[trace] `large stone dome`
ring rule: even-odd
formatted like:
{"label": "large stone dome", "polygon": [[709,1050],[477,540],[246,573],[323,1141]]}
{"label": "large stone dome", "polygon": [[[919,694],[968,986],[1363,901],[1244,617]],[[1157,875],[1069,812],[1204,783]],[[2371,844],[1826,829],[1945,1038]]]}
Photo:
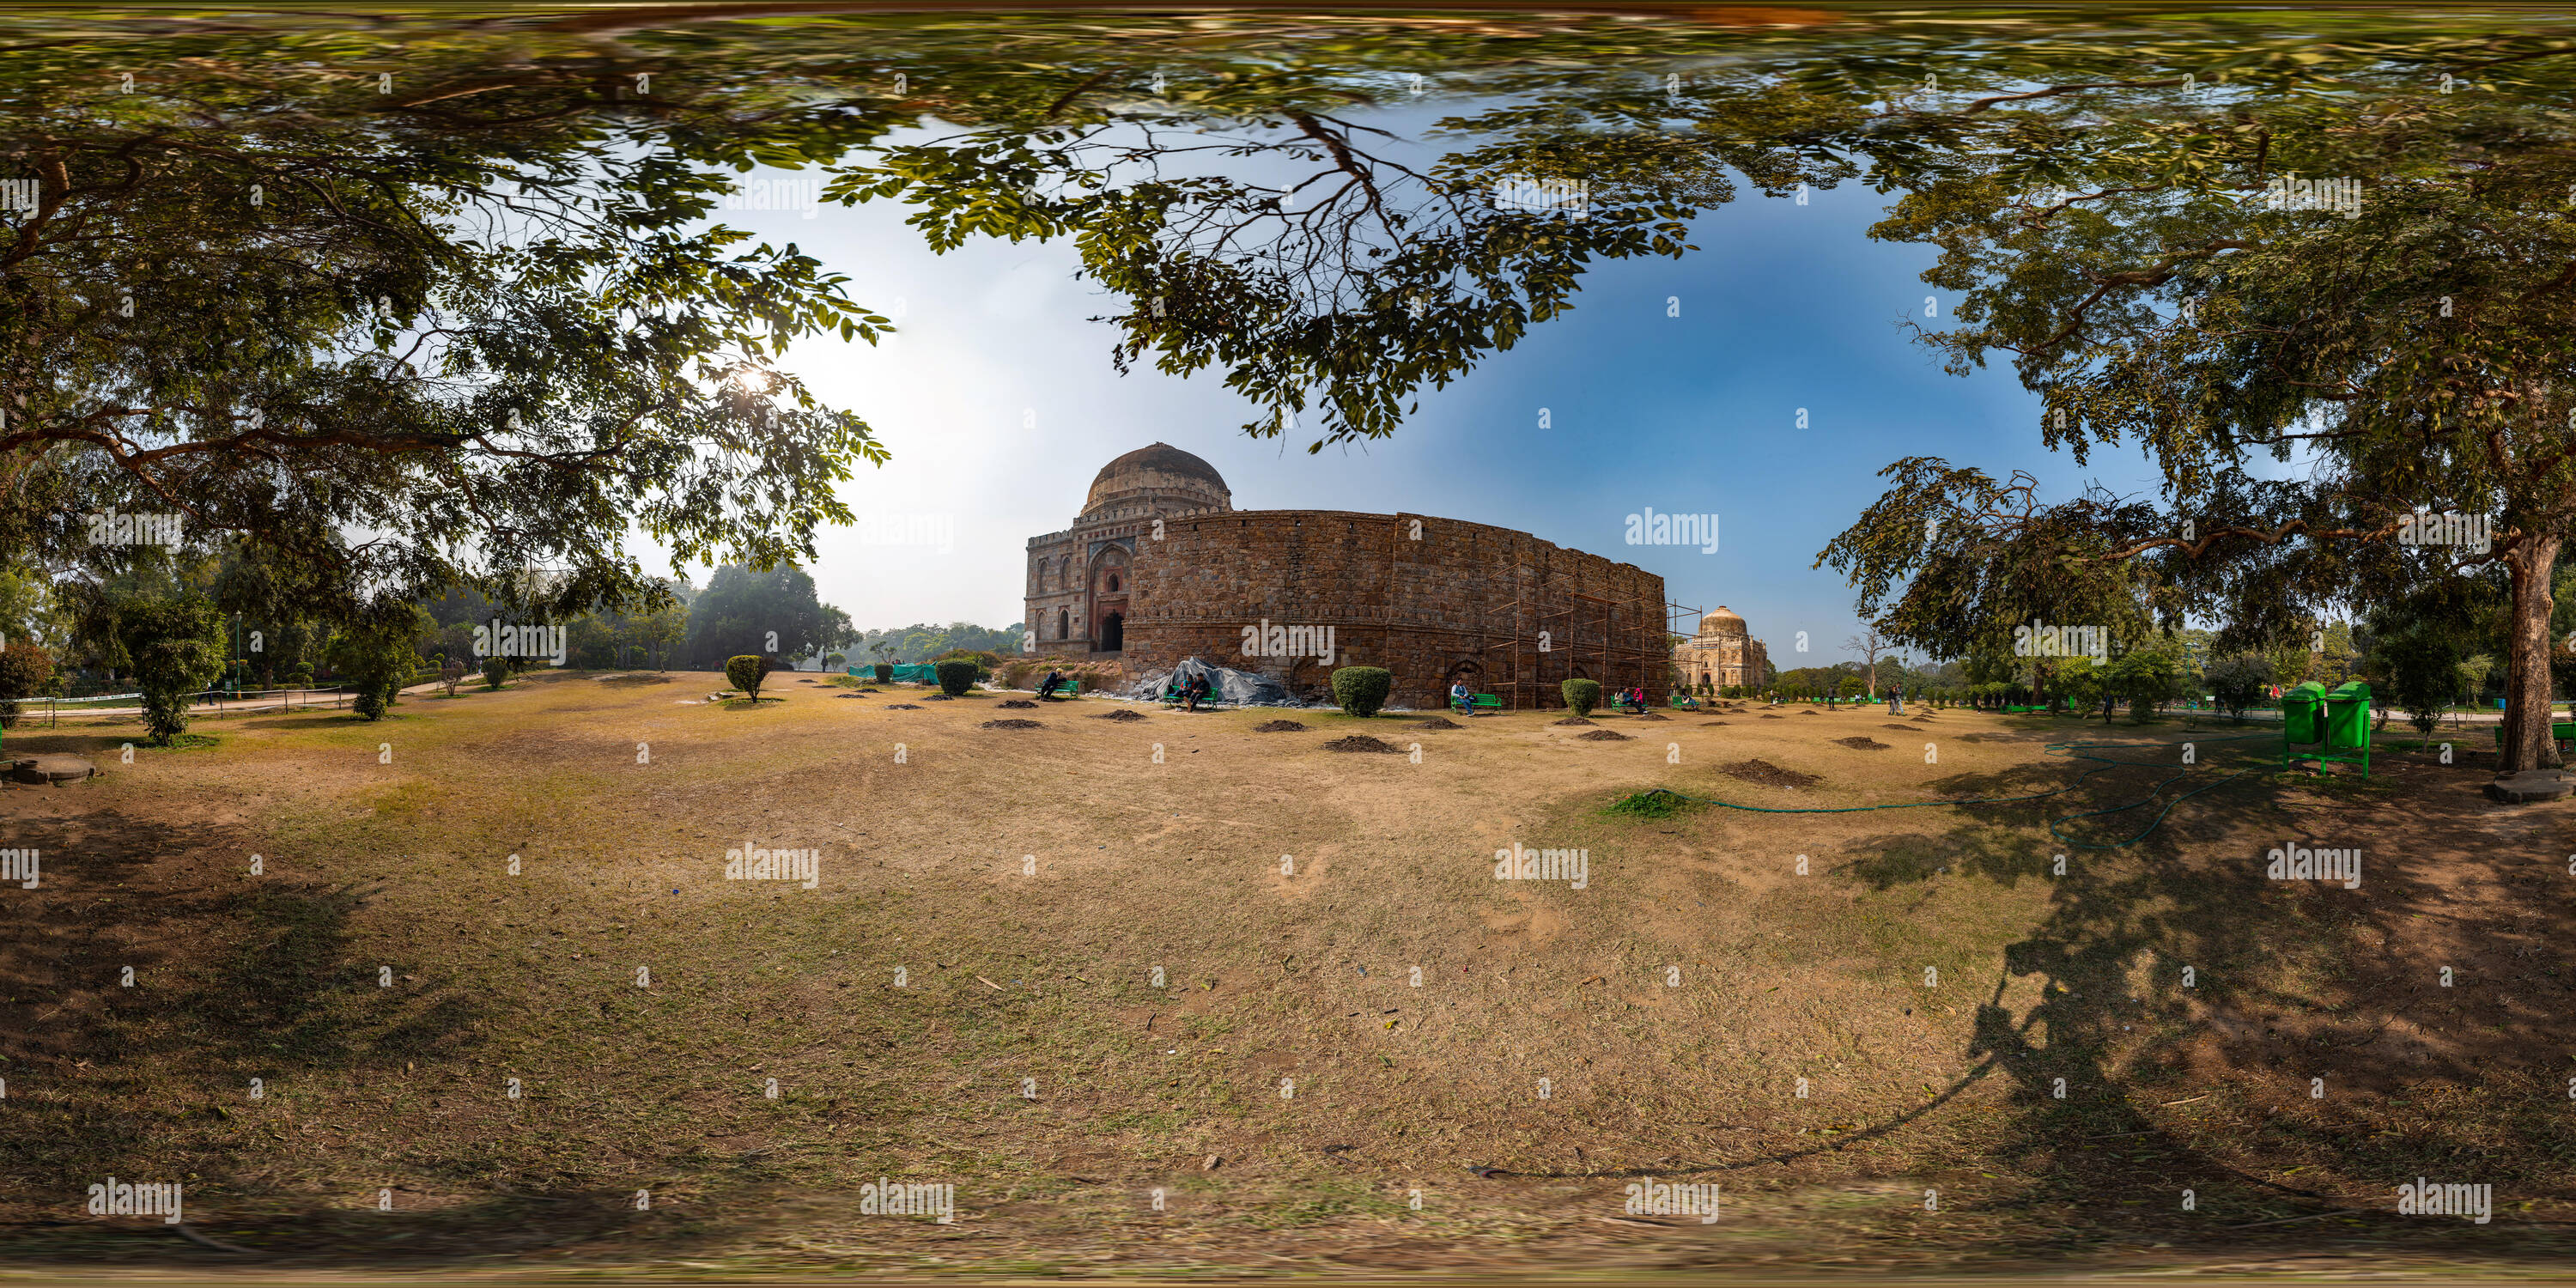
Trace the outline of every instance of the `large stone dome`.
{"label": "large stone dome", "polygon": [[1157,443],[1116,457],[1099,471],[1084,502],[1082,518],[1126,516],[1107,513],[1113,511],[1164,514],[1231,509],[1230,492],[1220,474],[1202,458],[1165,444]]}
{"label": "large stone dome", "polygon": [[1703,617],[1700,624],[1699,633],[1704,636],[1746,636],[1748,632],[1746,621],[1721,604],[1716,610]]}

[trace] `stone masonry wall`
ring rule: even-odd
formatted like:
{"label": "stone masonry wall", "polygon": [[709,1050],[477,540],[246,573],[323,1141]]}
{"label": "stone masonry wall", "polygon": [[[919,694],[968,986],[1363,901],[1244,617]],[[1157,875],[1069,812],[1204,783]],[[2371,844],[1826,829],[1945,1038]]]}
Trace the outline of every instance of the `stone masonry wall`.
{"label": "stone masonry wall", "polygon": [[[1509,529],[1426,516],[1313,511],[1234,511],[1169,521],[1162,541],[1137,540],[1123,658],[1131,675],[1147,675],[1193,655],[1218,665],[1279,674],[1306,697],[1329,698],[1329,673],[1338,665],[1384,665],[1396,674],[1392,703],[1424,709],[1440,706],[1453,676],[1464,675],[1473,691],[1499,693],[1510,710],[1562,706],[1558,684],[1570,676],[1591,677],[1611,689],[1640,683],[1659,699],[1671,674],[1663,580],[1639,568],[1572,550]],[[1334,659],[1246,657],[1242,631],[1265,620],[1278,626],[1333,627]]]}

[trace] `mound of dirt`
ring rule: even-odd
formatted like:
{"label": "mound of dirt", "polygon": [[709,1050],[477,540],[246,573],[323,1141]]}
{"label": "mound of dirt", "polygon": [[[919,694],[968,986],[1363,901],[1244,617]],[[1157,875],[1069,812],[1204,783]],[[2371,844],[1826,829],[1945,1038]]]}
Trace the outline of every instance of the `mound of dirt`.
{"label": "mound of dirt", "polygon": [[1731,722],[1720,720],[1711,720],[1702,722],[1700,727],[1723,727],[1729,725]]}
{"label": "mound of dirt", "polygon": [[1633,740],[1632,736],[1608,729],[1597,729],[1577,736],[1578,740],[1595,741]]}
{"label": "mound of dirt", "polygon": [[1906,732],[1926,732],[1921,726],[1905,724],[1885,724],[1882,728]]}
{"label": "mound of dirt", "polygon": [[1010,718],[983,722],[980,727],[986,729],[1038,729],[1046,727],[1040,722],[1028,719]]}
{"label": "mound of dirt", "polygon": [[1763,719],[1782,719],[1783,717],[1773,714],[1766,713],[1759,717]]}
{"label": "mound of dirt", "polygon": [[1848,738],[1832,740],[1839,744],[1856,749],[1888,749],[1889,745],[1877,741],[1866,736],[1857,736]]}
{"label": "mound of dirt", "polygon": [[1400,749],[1368,735],[1352,734],[1324,744],[1325,749],[1343,752],[1372,752],[1395,753]]}
{"label": "mound of dirt", "polygon": [[1034,709],[1039,705],[1032,701],[1016,699],[1009,699],[998,704],[1000,708]]}
{"label": "mound of dirt", "polygon": [[1821,714],[1820,712],[1813,709],[1808,709],[1798,713],[1812,716],[1813,715]]}
{"label": "mound of dirt", "polygon": [[885,709],[890,710],[916,710],[921,708],[914,704],[891,704]]}
{"label": "mound of dirt", "polygon": [[1433,717],[1424,720],[1413,722],[1410,727],[1429,730],[1452,730],[1466,727],[1445,717]]}
{"label": "mound of dirt", "polygon": [[1568,717],[1552,723],[1561,726],[1592,726],[1597,723],[1582,717]]}
{"label": "mound of dirt", "polygon": [[856,691],[862,693],[877,693],[881,691],[874,688],[862,688]]}
{"label": "mound of dirt", "polygon": [[1275,719],[1255,726],[1254,732],[1305,732],[1308,727],[1296,721],[1281,719]]}
{"label": "mound of dirt", "polygon": [[1125,722],[1141,721],[1149,718],[1138,712],[1124,708],[1092,716],[1091,718]]}
{"label": "mound of dirt", "polygon": [[835,696],[840,698],[849,699],[860,698],[862,695],[858,693],[843,693]]}
{"label": "mound of dirt", "polygon": [[1638,719],[1648,721],[1668,721],[1670,717],[1654,713],[1646,713],[1638,717]]}
{"label": "mound of dirt", "polygon": [[941,701],[954,700],[953,696],[943,693],[931,693],[923,696],[923,701]]}
{"label": "mound of dirt", "polygon": [[1785,769],[1760,759],[1750,759],[1724,768],[1722,772],[1742,780],[1768,786],[1795,788],[1810,786],[1823,780],[1818,776]]}

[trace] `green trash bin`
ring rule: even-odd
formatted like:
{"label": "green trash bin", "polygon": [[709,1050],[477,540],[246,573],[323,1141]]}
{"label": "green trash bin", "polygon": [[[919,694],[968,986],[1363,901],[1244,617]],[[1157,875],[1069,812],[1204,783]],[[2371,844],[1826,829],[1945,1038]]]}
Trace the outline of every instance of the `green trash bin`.
{"label": "green trash bin", "polygon": [[2327,739],[2330,750],[2366,752],[2369,748],[2371,692],[2366,682],[2352,681],[2336,688],[2327,695]]}
{"label": "green trash bin", "polygon": [[2294,746],[2326,741],[2324,710],[2327,694],[2323,685],[2313,681],[2300,683],[2284,693],[2281,702],[2284,718],[2285,742]]}

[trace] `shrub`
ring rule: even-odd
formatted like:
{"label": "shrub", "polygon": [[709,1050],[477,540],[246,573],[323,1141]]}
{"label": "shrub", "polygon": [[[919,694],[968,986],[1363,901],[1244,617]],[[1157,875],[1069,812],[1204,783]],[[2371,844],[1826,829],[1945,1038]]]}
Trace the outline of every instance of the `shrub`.
{"label": "shrub", "polygon": [[1002,661],[998,654],[985,651],[973,651],[960,648],[951,650],[932,660],[934,665],[950,661],[968,661],[976,666],[975,678],[978,682],[989,681],[993,676],[995,667],[1001,665]]}
{"label": "shrub", "polygon": [[1593,679],[1571,678],[1561,682],[1561,693],[1568,708],[1572,709],[1577,716],[1588,716],[1596,708],[1602,692],[1602,685]]}
{"label": "shrub", "polygon": [[1346,714],[1363,718],[1374,716],[1384,705],[1391,691],[1393,677],[1390,670],[1378,667],[1355,666],[1336,669],[1331,676],[1331,686],[1336,702]]}
{"label": "shrub", "polygon": [[2242,653],[2207,665],[2203,678],[2216,704],[2236,722],[2243,722],[2246,711],[2261,697],[2272,680],[2273,670],[2268,659],[2258,653]]}
{"label": "shrub", "polygon": [[730,684],[746,693],[756,703],[761,685],[771,668],[766,658],[759,655],[737,655],[727,659],[725,674]]}
{"label": "shrub", "polygon": [[310,662],[299,662],[288,675],[288,679],[293,686],[300,688],[311,688],[315,682],[314,668]]}
{"label": "shrub", "polygon": [[21,700],[39,693],[52,678],[54,667],[52,656],[45,650],[26,642],[0,647],[0,727],[14,726],[21,713]]}
{"label": "shrub", "polygon": [[893,676],[893,669],[890,663],[879,662],[873,665],[875,680],[880,684],[888,684],[892,682]]}
{"label": "shrub", "polygon": [[488,691],[496,691],[502,688],[509,673],[508,661],[504,658],[496,655],[484,659],[481,672]]}
{"label": "shrub", "polygon": [[949,696],[963,696],[979,678],[980,664],[972,660],[952,659],[935,662],[934,670],[940,689]]}
{"label": "shrub", "polygon": [[847,662],[846,654],[835,651],[827,654],[822,661],[827,669],[840,669],[845,667]]}

